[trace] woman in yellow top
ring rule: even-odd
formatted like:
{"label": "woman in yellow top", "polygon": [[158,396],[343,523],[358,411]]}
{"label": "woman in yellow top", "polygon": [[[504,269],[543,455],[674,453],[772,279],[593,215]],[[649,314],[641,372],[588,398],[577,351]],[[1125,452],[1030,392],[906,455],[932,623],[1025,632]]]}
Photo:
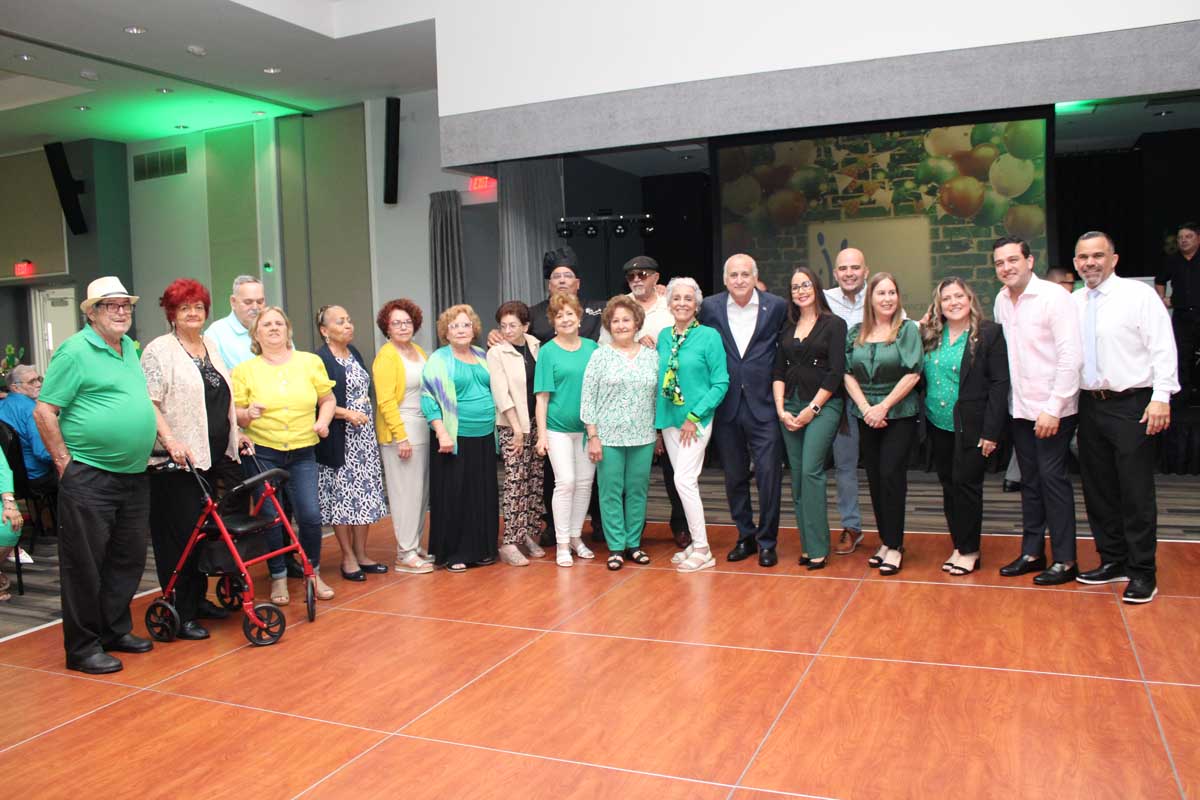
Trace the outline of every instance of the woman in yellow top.
{"label": "woman in yellow top", "polygon": [[420,547],[429,495],[429,425],[420,407],[422,370],[426,361],[426,353],[412,340],[422,324],[422,311],[412,300],[395,298],[384,305],[377,314],[377,327],[388,340],[380,349],[372,365],[372,373],[376,396],[376,430],[397,549],[395,571],[407,573],[428,573],[433,571],[432,560]]}
{"label": "woman in yellow top", "polygon": [[[292,325],[281,307],[266,307],[251,325],[251,349],[257,356],[236,366],[232,374],[234,400],[238,423],[253,442],[261,469],[282,468],[290,472],[290,480],[281,487],[291,502],[298,525],[298,538],[316,573],[316,596],[324,601],[333,598],[334,592],[320,577],[321,519],[318,497],[318,472],[314,449],[319,439],[327,436],[336,405],[332,389],[334,385],[318,355],[292,349]],[[280,606],[289,602],[286,567],[282,555],[267,561],[271,576],[271,600]],[[273,550],[284,546],[282,529],[277,527],[267,532],[269,547]],[[242,463],[248,477],[260,469],[251,458]]]}

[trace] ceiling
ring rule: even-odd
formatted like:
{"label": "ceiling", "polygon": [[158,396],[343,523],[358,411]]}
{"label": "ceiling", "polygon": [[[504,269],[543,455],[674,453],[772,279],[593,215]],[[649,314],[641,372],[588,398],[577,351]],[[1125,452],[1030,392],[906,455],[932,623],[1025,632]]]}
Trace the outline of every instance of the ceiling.
{"label": "ceiling", "polygon": [[[256,110],[270,116],[337,107],[369,98],[436,88],[435,36],[432,18],[336,39],[229,0],[40,0],[0,3],[0,70],[73,88],[83,94],[46,100],[30,90],[22,107],[0,111],[0,154],[35,147],[49,141],[99,138],[128,142],[179,134],[178,124],[200,129],[248,121]],[[207,54],[200,58],[188,52],[189,45],[203,47]],[[124,29],[134,24],[146,32],[131,36]],[[81,70],[96,74],[97,81],[81,77]],[[279,67],[279,74],[264,74],[266,67]],[[158,88],[172,88],[170,95],[156,92]]]}

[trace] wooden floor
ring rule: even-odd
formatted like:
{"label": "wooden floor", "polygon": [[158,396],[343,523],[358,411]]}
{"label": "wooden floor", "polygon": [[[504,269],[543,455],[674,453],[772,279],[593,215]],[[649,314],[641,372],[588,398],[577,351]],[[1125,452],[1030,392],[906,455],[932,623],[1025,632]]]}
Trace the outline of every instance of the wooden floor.
{"label": "wooden floor", "polygon": [[[1119,602],[1120,586],[1033,588],[1028,579],[1001,579],[994,570],[1019,552],[1015,536],[984,537],[985,570],[964,579],[949,579],[938,567],[950,548],[946,535],[910,534],[902,573],[882,579],[864,563],[876,539],[819,574],[799,568],[794,530],[780,537],[780,566],[768,571],[745,561],[695,575],[678,575],[667,564],[673,548],[661,523],[648,531],[652,565],[608,572],[600,561],[563,569],[541,560],[523,570],[499,565],[452,574],[374,576],[358,585],[331,578],[337,595],[310,625],[296,602],[286,608],[290,625],[280,644],[262,649],[246,645],[238,618],[210,623],[210,641],[160,644],[149,655],[126,655],[124,672],[92,679],[63,669],[60,629],[55,625],[0,642],[0,691],[6,699],[0,742],[0,768],[12,797],[108,796],[292,798],[767,798],[785,796],[853,798],[1200,798],[1200,543],[1162,543],[1157,600],[1135,608]],[[389,531],[377,525],[371,551],[382,560],[392,551]],[[731,527],[713,527],[711,536],[720,553],[736,538]],[[336,546],[327,539],[326,564],[336,565]],[[137,626],[150,597],[135,601]],[[1095,556],[1081,543],[1086,567]]]}

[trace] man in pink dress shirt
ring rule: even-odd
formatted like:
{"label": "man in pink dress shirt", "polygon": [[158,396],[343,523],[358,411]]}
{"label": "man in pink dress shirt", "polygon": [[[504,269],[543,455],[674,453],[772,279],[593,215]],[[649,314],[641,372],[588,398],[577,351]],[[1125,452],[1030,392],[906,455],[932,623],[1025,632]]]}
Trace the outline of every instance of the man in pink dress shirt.
{"label": "man in pink dress shirt", "polygon": [[[1076,565],[1076,521],[1073,489],[1067,471],[1069,445],[1076,428],[1082,350],[1078,319],[1070,295],[1054,284],[1034,275],[1034,259],[1026,242],[1016,237],[1002,237],[993,244],[993,261],[998,279],[1004,286],[995,299],[994,319],[1003,326],[1008,348],[1011,384],[1010,408],[1014,446],[1022,476],[1022,550],[1017,559],[1000,569],[1000,575],[1011,577],[1038,571],[1033,583],[1049,587],[1073,581],[1078,573]],[[1053,563],[1047,566],[1043,540],[1048,527]]]}

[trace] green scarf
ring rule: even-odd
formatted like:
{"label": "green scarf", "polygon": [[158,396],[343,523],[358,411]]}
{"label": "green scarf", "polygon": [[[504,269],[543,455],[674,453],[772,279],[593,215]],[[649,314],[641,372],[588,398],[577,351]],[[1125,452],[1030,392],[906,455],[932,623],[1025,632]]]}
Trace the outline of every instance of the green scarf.
{"label": "green scarf", "polygon": [[662,395],[675,406],[684,406],[685,400],[678,379],[679,364],[678,353],[691,331],[700,326],[698,321],[694,319],[681,335],[672,325],[671,330],[671,348],[662,385]]}

